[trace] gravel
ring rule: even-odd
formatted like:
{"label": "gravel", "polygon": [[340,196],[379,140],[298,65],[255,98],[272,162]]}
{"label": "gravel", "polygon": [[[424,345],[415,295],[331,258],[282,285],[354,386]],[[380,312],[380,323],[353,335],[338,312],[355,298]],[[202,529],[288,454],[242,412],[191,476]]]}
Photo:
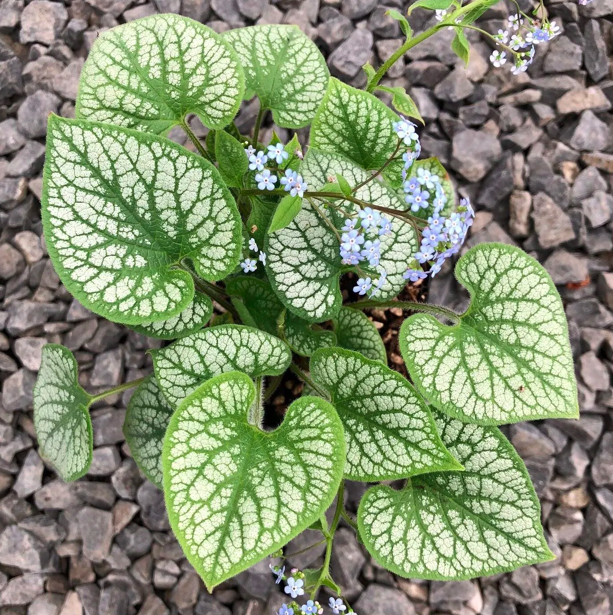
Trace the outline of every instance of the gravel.
{"label": "gravel", "polygon": [[[39,210],[47,117],[51,113],[73,118],[79,76],[85,57],[98,35],[114,25],[157,12],[177,12],[208,24],[216,30],[255,23],[297,23],[327,55],[331,73],[356,86],[364,85],[363,64],[384,62],[403,41],[397,23],[386,15],[387,8],[406,9],[402,0],[96,0],[2,0],[0,12],[0,615],[256,615],[272,613],[285,600],[264,561],[208,594],[170,532],[161,491],[147,481],[132,460],[121,430],[129,391],[94,406],[94,460],[90,472],[74,484],[63,484],[39,456],[32,421],[32,392],[44,343],[63,343],[76,353],[83,385],[94,392],[152,371],[149,350],[161,344],[97,317],[69,296],[51,267],[42,233]],[[347,527],[340,528],[331,563],[333,573],[359,615],[562,615],[607,615],[613,612],[613,264],[613,75],[610,64],[613,43],[613,0],[595,0],[588,6],[552,1],[547,7],[564,31],[554,43],[539,46],[536,64],[517,78],[488,64],[490,47],[471,32],[472,58],[466,69],[449,49],[453,31],[445,29],[412,50],[391,70],[388,85],[408,87],[427,123],[422,133],[424,156],[437,155],[447,167],[460,193],[476,203],[477,217],[468,245],[494,240],[519,245],[545,265],[563,298],[575,360],[582,416],[580,421],[555,420],[516,425],[504,430],[526,463],[541,500],[543,521],[555,561],[479,580],[448,583],[399,579],[374,562]],[[466,304],[449,268],[430,283],[430,300],[461,310]],[[397,330],[404,317],[397,309],[374,314],[395,368],[404,370],[397,352]],[[492,32],[501,28],[508,9],[499,4],[484,15],[482,25]],[[321,564],[321,548],[294,557],[289,564],[305,568]],[[346,504],[354,512],[365,486],[349,483]],[[315,540],[309,530],[292,541],[290,551],[299,551]],[[409,18],[416,33],[424,28],[428,14],[418,10]],[[246,125],[253,121],[255,107],[246,103],[236,123]]]}

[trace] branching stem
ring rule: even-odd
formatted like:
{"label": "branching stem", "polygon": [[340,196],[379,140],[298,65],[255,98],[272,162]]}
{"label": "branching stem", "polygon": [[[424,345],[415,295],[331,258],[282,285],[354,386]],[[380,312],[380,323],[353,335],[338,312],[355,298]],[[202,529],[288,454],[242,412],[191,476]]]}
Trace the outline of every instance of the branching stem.
{"label": "branching stem", "polygon": [[181,124],[181,126],[200,154],[202,156],[210,162],[213,163],[213,161],[211,157],[202,144],[197,136],[193,132],[185,120]]}
{"label": "branching stem", "polygon": [[443,317],[451,321],[455,324],[459,324],[461,316],[452,310],[439,306],[417,302],[399,301],[391,301],[379,302],[372,300],[365,300],[349,304],[349,307],[362,310],[371,309],[376,309],[399,308],[406,310],[420,312]]}
{"label": "branching stem", "polygon": [[124,383],[94,396],[91,396],[88,406],[92,405],[98,401],[104,398],[114,394],[120,393],[126,390],[137,386],[142,383],[146,379],[143,377],[138,379]]}
{"label": "branching stem", "polygon": [[258,146],[258,141],[260,129],[267,110],[260,102],[260,106],[254,127],[254,131],[252,145],[256,150]]}
{"label": "branching stem", "polygon": [[329,399],[328,394],[315,383],[296,363],[292,362],[289,369],[304,382],[307,384],[325,399]]}

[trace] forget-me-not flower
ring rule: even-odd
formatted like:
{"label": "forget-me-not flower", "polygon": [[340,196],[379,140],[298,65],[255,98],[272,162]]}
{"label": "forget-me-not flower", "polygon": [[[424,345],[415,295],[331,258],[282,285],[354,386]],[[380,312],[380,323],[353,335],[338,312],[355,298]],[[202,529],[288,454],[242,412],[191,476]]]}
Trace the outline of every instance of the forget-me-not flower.
{"label": "forget-me-not flower", "polygon": [[304,583],[303,579],[296,579],[293,577],[289,577],[286,582],[286,586],[284,589],[285,593],[289,594],[294,599],[299,596],[304,594],[304,588],[303,590]]}
{"label": "forget-me-not flower", "polygon": [[241,266],[243,269],[244,273],[247,273],[256,271],[257,267],[257,260],[253,259],[246,258],[245,260],[241,262]]}
{"label": "forget-me-not flower", "polygon": [[281,164],[284,160],[288,159],[289,155],[284,149],[284,145],[281,143],[276,143],[278,144],[268,146],[268,151],[267,155],[270,160],[274,160],[277,164]]}
{"label": "forget-me-not flower", "polygon": [[355,229],[345,233],[341,236],[341,246],[345,251],[350,252],[360,252],[360,247],[364,242],[364,237],[359,234],[358,230]]}
{"label": "forget-me-not flower", "polygon": [[372,281],[370,277],[364,278],[366,279],[361,278],[357,281],[356,286],[352,290],[360,295],[365,295],[368,290],[372,287]]}
{"label": "forget-me-not flower", "polygon": [[263,151],[261,151],[252,154],[249,158],[250,163],[249,168],[252,170],[263,171],[264,167],[268,160],[268,158]]}
{"label": "forget-me-not flower", "polygon": [[260,173],[256,174],[255,179],[258,184],[258,190],[274,190],[277,179],[276,175],[272,175],[269,169],[265,169]]}
{"label": "forget-me-not flower", "polygon": [[341,598],[337,598],[329,597],[329,605],[335,615],[339,615],[341,611],[345,611],[346,607]]}

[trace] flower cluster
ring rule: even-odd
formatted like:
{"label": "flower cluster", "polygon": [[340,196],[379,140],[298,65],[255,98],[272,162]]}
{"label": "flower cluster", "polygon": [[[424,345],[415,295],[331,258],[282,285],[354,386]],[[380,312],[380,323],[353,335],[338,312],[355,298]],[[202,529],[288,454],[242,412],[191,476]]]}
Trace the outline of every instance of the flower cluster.
{"label": "flower cluster", "polygon": [[[285,149],[282,143],[271,144],[267,148],[267,152],[262,151],[258,151],[251,145],[245,148],[245,152],[249,162],[249,169],[252,171],[257,171],[255,178],[259,190],[266,190],[273,191],[279,178],[264,166],[268,163],[273,161],[276,165],[280,165],[289,159],[289,154]],[[286,169],[285,176],[281,180],[281,185],[293,196],[297,195],[302,197],[308,186],[296,172]],[[297,151],[297,157],[301,157]]]}
{"label": "flower cluster", "polygon": [[[524,25],[524,20],[521,15],[517,14],[509,17],[506,30],[500,29],[493,37],[497,45],[501,45],[513,51],[514,61],[510,71],[516,75],[525,72],[533,61],[535,53],[535,46],[553,39],[560,33],[560,27],[554,22],[547,22],[541,23],[528,19],[528,23]],[[494,50],[490,57],[491,62],[496,68],[506,64],[508,57],[507,51]]]}
{"label": "flower cluster", "polygon": [[[285,577],[285,566],[278,568],[271,564],[270,568],[276,578],[275,582],[279,584],[284,580],[286,584],[284,590],[285,594],[295,600],[305,594],[304,574],[295,568],[290,571],[290,576]],[[278,611],[276,615],[321,615],[325,612],[322,606],[318,601],[308,600],[301,606],[294,601],[287,604],[284,603]],[[341,598],[330,597],[328,605],[334,615],[344,615],[347,610],[347,607]],[[356,613],[350,608],[347,614],[351,613],[355,615]]]}
{"label": "flower cluster", "polygon": [[412,212],[416,213],[423,209],[427,209],[433,205],[441,209],[445,204],[447,199],[439,175],[426,168],[420,167],[415,175],[404,182],[403,187],[405,194],[405,201],[409,205]]}
{"label": "flower cluster", "polygon": [[[240,264],[245,274],[246,273],[255,272],[257,269],[257,260],[253,258],[246,257]],[[258,259],[264,266],[266,263],[266,253],[259,250],[256,240],[254,238],[250,238],[248,246],[251,252],[259,253]]]}
{"label": "flower cluster", "polygon": [[433,277],[440,271],[446,259],[457,253],[460,249],[474,220],[474,211],[468,199],[462,199],[456,212],[447,217],[441,215],[441,208],[435,208],[433,215],[428,218],[428,225],[422,232],[422,239],[419,251],[414,256],[415,261],[420,264],[430,264],[430,269],[426,272],[416,266],[408,269],[404,274],[404,278],[412,282],[424,279],[429,275]]}
{"label": "flower cluster", "polygon": [[281,183],[284,187],[285,191],[289,192],[292,197],[297,196],[301,198],[304,196],[304,192],[308,190],[307,182],[304,181],[301,175],[290,169],[286,169],[284,178],[281,178]]}

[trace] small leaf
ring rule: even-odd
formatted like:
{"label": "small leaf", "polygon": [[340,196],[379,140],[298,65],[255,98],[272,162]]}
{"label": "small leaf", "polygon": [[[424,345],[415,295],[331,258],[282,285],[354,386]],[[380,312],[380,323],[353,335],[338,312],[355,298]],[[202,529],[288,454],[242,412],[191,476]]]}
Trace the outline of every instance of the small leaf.
{"label": "small leaf", "polygon": [[334,331],[337,337],[337,345],[343,348],[355,351],[360,353],[369,359],[381,361],[385,365],[387,365],[387,352],[380,335],[374,325],[364,313],[358,310],[346,307],[342,307],[338,315],[334,320]]}
{"label": "small leaf", "polygon": [[451,46],[452,49],[460,59],[464,61],[465,65],[468,65],[469,61],[470,51],[470,46],[465,34],[462,29],[458,28],[457,27],[455,36],[452,41]]}
{"label": "small leaf", "polygon": [[470,25],[478,19],[490,8],[497,4],[499,0],[482,0],[471,5],[471,7],[462,17],[462,25]]}
{"label": "small leaf", "polygon": [[379,169],[394,152],[398,143],[398,139],[393,129],[393,122],[398,121],[399,117],[381,101],[371,94],[344,84],[336,79],[332,78],[325,96],[313,122],[311,130],[311,147],[339,155],[352,161],[364,169]]}
{"label": "small leaf", "polygon": [[302,198],[297,196],[293,197],[289,195],[282,199],[276,209],[269,226],[268,230],[268,234],[272,233],[288,226],[300,211],[302,206]]}
{"label": "small leaf", "polygon": [[471,304],[454,327],[445,326],[431,316],[416,313],[404,322],[399,335],[400,349],[412,379],[425,397],[442,412],[479,424],[500,424],[555,417],[578,418],[577,391],[566,318],[561,300],[550,277],[541,265],[518,248],[500,244],[481,244],[469,250],[456,264],[456,279],[470,291]]}
{"label": "small leaf", "polygon": [[131,327],[137,332],[149,337],[168,340],[180,338],[190,334],[204,327],[211,318],[213,311],[213,305],[210,298],[206,295],[196,291],[193,300],[181,313],[167,320],[154,322],[144,325],[135,325]]}
{"label": "small leaf", "polygon": [[216,375],[234,370],[241,370],[253,377],[264,375],[277,375],[283,373],[291,363],[291,352],[283,341],[263,331],[244,326],[234,325],[224,325],[203,330],[181,339],[162,349],[152,351],[157,382],[171,406],[175,407],[201,384]]}
{"label": "small leaf", "polygon": [[251,207],[251,211],[246,224],[247,228],[258,244],[263,245],[269,225],[277,206],[277,202],[256,197],[248,197]]}
{"label": "small leaf", "polygon": [[452,579],[466,579],[506,572],[522,566],[554,559],[542,534],[539,503],[524,465],[513,448],[497,428],[469,425],[437,413],[436,421],[444,443],[463,466],[466,471],[434,473],[410,479],[405,490],[397,491],[382,485],[371,488],[361,500],[358,512],[359,531],[367,549],[380,565],[403,577],[445,580]]}
{"label": "small leaf", "polygon": [[106,318],[130,325],[145,324],[175,317],[189,305],[194,295],[194,286],[190,273],[176,268],[183,259],[190,258],[198,274],[207,280],[219,280],[232,272],[238,263],[241,246],[241,221],[232,196],[214,167],[204,159],[162,137],[82,120],[69,120],[51,116],[49,123],[42,203],[43,226],[49,252],[56,271],[67,289],[86,307]]}
{"label": "small leaf", "polygon": [[34,424],[40,448],[41,456],[52,464],[64,481],[72,481],[86,474],[91,464],[93,451],[93,438],[91,421],[88,409],[92,397],[84,391],[78,383],[78,367],[75,358],[67,348],[54,344],[48,344],[43,347],[41,365],[33,394]]}
{"label": "small leaf", "polygon": [[162,460],[162,451],[164,436],[173,411],[164,397],[152,373],[137,387],[129,401],[123,427],[124,434],[134,460],[150,481],[161,489],[163,488]]}
{"label": "small leaf", "polygon": [[411,39],[413,34],[411,27],[409,23],[405,17],[398,11],[394,9],[389,9],[386,13],[386,15],[399,22],[400,27],[402,31],[405,35],[407,40]]}
{"label": "small leaf", "polygon": [[244,92],[244,76],[235,53],[222,37],[209,28],[193,20],[173,14],[164,14],[147,17],[116,27],[100,35],[95,42],[82,70],[76,107],[77,117],[160,134],[167,132],[171,127],[182,122],[187,114],[194,112],[207,127],[218,129],[229,124],[237,113]]}
{"label": "small leaf", "polygon": [[370,63],[366,63],[362,68],[364,71],[366,75],[367,79],[367,84],[369,84],[375,76],[376,72],[374,68]]}
{"label": "small leaf", "polygon": [[416,104],[403,87],[397,87],[377,86],[376,90],[384,91],[392,95],[392,104],[396,110],[404,116],[416,119],[423,124],[425,124]]}
{"label": "small leaf", "polygon": [[418,0],[409,7],[408,12],[409,16],[416,8],[422,8],[432,10],[446,10],[455,3],[454,0]]}
{"label": "small leaf", "polygon": [[164,489],[171,526],[188,559],[201,576],[209,590],[277,550],[321,516],[332,502],[341,479],[345,453],[342,425],[332,406],[320,398],[303,397],[291,404],[281,426],[269,434],[247,423],[248,412],[255,398],[255,388],[250,378],[238,371],[212,378],[186,399],[172,417],[164,443]]}
{"label": "small leaf", "polygon": [[244,307],[248,312],[250,317],[256,324],[257,328],[274,335],[278,335],[278,320],[284,308],[267,282],[252,276],[241,276],[227,280],[226,291],[232,296],[240,297]]}
{"label": "small leaf", "polygon": [[287,128],[300,128],[310,123],[324,95],[329,79],[329,73],[324,57],[314,43],[295,26],[287,25],[262,25],[230,30],[223,35],[224,39],[236,50],[245,73],[247,90],[246,99],[257,94],[263,107],[272,111],[274,122],[279,126]]}
{"label": "small leaf", "polygon": [[243,177],[248,170],[249,165],[244,146],[239,141],[223,130],[217,131],[215,142],[215,152],[220,174],[222,178],[228,186],[242,188],[243,186]]}
{"label": "small leaf", "polygon": [[342,175],[338,174],[337,173],[336,178],[338,183],[341,189],[342,193],[346,196],[351,196],[352,194],[352,189],[349,183]]}
{"label": "small leaf", "polygon": [[315,352],[310,362],[311,375],[314,381],[327,389],[332,394],[332,402],[343,422],[347,449],[347,458],[344,475],[348,479],[369,482],[401,478],[438,470],[461,469],[442,443],[429,409],[406,379],[377,361],[372,361],[355,352],[337,348],[324,348]]}
{"label": "small leaf", "polygon": [[303,356],[310,357],[317,349],[336,345],[336,336],[333,331],[323,329],[301,319],[293,314],[288,312],[283,323],[283,329],[284,339],[295,353]]}

